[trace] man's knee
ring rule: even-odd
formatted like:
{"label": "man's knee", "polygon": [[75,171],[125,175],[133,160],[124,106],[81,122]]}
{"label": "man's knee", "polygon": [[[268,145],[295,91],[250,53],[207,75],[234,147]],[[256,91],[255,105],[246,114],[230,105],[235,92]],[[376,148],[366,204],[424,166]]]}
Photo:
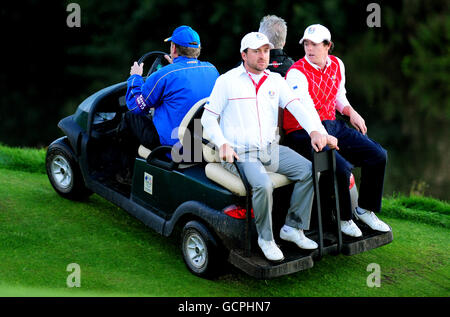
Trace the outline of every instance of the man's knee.
{"label": "man's knee", "polygon": [[262,181],[257,184],[254,185],[252,189],[254,193],[254,194],[259,195],[269,196],[272,195],[273,191],[273,185],[269,177],[266,177],[268,178],[263,181]]}
{"label": "man's knee", "polygon": [[299,181],[306,182],[312,182],[312,163],[308,160],[302,157],[302,160],[298,162],[298,163],[295,169],[297,175],[296,179]]}
{"label": "man's knee", "polygon": [[352,173],[353,165],[344,159],[344,158],[336,156],[336,174],[337,178],[345,179],[349,180],[351,173]]}
{"label": "man's knee", "polygon": [[387,162],[387,152],[384,148],[380,146],[379,157],[380,155],[380,162],[384,163],[385,165]]}
{"label": "man's knee", "polygon": [[381,146],[377,144],[376,150],[374,152],[372,156],[369,161],[371,166],[372,165],[385,166],[387,162],[387,151]]}

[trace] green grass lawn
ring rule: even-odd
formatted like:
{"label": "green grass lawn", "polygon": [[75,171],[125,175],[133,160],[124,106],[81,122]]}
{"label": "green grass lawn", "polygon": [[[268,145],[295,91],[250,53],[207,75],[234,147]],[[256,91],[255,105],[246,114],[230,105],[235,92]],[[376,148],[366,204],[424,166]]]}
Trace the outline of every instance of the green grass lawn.
{"label": "green grass lawn", "polygon": [[[123,210],[96,195],[83,202],[74,202],[61,198],[52,188],[45,174],[36,170],[28,172],[4,163],[5,154],[0,146],[0,296],[131,296],[192,297],[231,297],[248,296],[252,297],[355,296],[429,296],[448,297],[450,293],[449,241],[450,235],[448,218],[449,204],[429,198],[413,198],[397,197],[383,200],[386,208],[379,216],[393,227],[394,240],[391,244],[354,256],[326,256],[309,270],[271,280],[256,280],[236,269],[228,268],[223,276],[213,280],[205,280],[192,275],[184,266],[177,237],[165,238],[149,229]],[[66,281],[70,273],[66,269],[70,263],[77,263],[81,269],[81,287],[68,288]],[[366,280],[370,273],[366,269],[370,263],[378,263],[381,269],[381,287],[367,287]],[[405,215],[400,212],[403,207]]]}

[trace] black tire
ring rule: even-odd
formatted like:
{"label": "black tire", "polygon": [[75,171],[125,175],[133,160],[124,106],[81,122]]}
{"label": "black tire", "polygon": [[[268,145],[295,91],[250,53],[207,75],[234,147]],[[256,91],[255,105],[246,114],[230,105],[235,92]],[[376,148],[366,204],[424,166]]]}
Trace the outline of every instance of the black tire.
{"label": "black tire", "polygon": [[86,198],[92,194],[92,192],[86,188],[79,166],[76,161],[70,147],[64,138],[56,140],[48,148],[46,156],[46,169],[49,180],[52,186],[58,194],[65,198],[76,200],[81,200]]}
{"label": "black tire", "polygon": [[212,278],[217,276],[220,272],[219,268],[223,258],[220,248],[215,238],[205,225],[197,221],[189,221],[183,228],[181,236],[181,246],[183,259],[188,269],[195,275],[205,278]]}

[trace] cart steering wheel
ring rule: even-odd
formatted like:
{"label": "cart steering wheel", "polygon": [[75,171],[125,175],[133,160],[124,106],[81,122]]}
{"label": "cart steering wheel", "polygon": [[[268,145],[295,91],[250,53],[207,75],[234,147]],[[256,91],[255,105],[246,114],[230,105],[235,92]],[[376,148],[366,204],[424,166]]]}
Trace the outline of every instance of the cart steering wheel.
{"label": "cart steering wheel", "polygon": [[147,74],[146,77],[150,76],[151,74],[159,69],[164,66],[169,64],[167,60],[164,57],[164,55],[170,55],[164,52],[160,51],[153,51],[146,53],[138,60],[138,64],[140,64],[151,57],[152,57],[156,56],[154,61]]}

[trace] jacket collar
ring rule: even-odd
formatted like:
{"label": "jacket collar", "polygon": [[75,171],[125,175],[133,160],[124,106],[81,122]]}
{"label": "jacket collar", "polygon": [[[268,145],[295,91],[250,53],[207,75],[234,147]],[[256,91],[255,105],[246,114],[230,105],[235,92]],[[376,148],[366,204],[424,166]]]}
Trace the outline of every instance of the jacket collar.
{"label": "jacket collar", "polygon": [[173,63],[185,62],[186,63],[196,63],[194,64],[198,63],[198,59],[194,58],[190,58],[185,56],[180,56],[176,57],[173,61]]}
{"label": "jacket collar", "polygon": [[286,56],[287,58],[287,54],[284,51],[283,49],[271,49],[270,51],[270,55],[271,57],[280,56]]}
{"label": "jacket collar", "polygon": [[[244,62],[242,62],[236,69],[236,73],[239,77],[240,76],[243,74],[245,74],[247,77],[247,71],[244,66]],[[268,77],[270,74],[270,70],[266,69],[265,69],[263,73],[265,73]]]}
{"label": "jacket collar", "polygon": [[[305,60],[313,67],[317,70],[321,71],[321,68],[317,65],[311,62],[305,54]],[[327,59],[326,64],[324,69],[325,69],[331,64],[331,60],[329,56],[327,56]]]}

